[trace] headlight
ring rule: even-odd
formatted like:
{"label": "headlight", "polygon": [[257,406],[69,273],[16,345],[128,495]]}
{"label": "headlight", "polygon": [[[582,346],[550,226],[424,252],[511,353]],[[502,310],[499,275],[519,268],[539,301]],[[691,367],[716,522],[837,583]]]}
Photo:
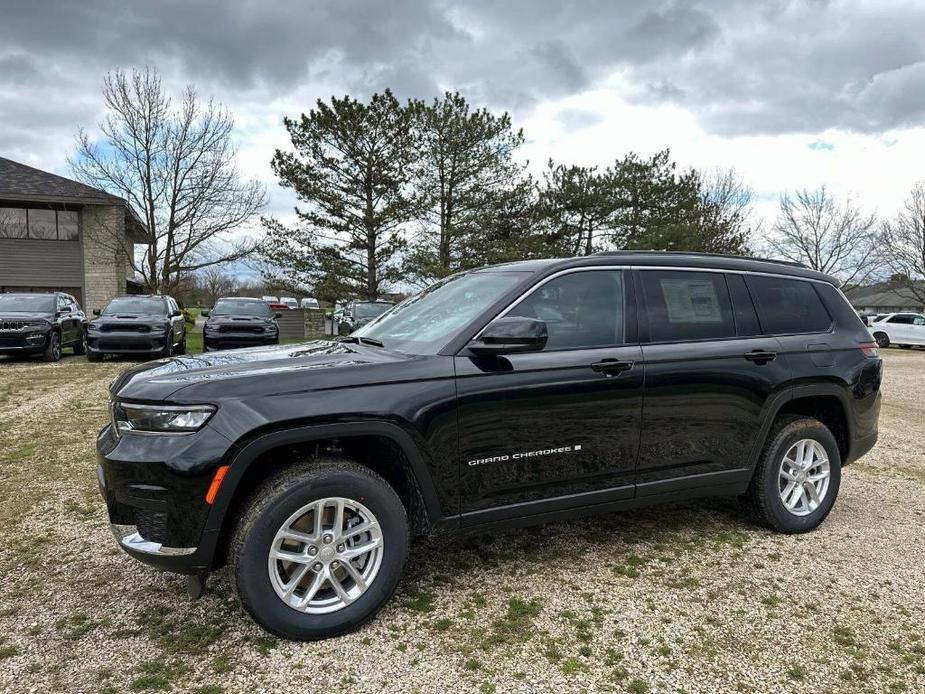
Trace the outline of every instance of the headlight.
{"label": "headlight", "polygon": [[95,322],[91,322],[87,324],[87,328],[91,330],[98,330],[100,327],[100,323]]}
{"label": "headlight", "polygon": [[138,405],[119,402],[113,402],[112,413],[113,424],[118,434],[129,432],[156,433],[189,433],[200,429],[214,413],[215,407],[208,405],[178,406]]}

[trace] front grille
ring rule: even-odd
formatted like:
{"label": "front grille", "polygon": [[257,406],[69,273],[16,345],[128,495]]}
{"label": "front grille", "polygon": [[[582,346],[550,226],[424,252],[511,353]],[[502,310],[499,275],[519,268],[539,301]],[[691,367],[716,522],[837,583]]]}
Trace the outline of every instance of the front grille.
{"label": "front grille", "polygon": [[167,523],[168,519],[166,513],[158,512],[140,508],[135,511],[136,526],[140,535],[146,540],[163,544],[167,541]]}
{"label": "front grille", "polygon": [[124,332],[147,333],[151,332],[151,328],[149,325],[141,324],[105,324],[100,327],[100,332]]}
{"label": "front grille", "polygon": [[0,321],[0,330],[4,331],[8,331],[21,330],[28,324],[24,321]]}
{"label": "front grille", "polygon": [[21,347],[30,346],[23,336],[4,336],[0,335],[0,348]]}
{"label": "front grille", "polygon": [[226,333],[234,332],[235,333],[263,334],[265,329],[261,326],[233,325],[223,325],[219,327],[219,332]]}

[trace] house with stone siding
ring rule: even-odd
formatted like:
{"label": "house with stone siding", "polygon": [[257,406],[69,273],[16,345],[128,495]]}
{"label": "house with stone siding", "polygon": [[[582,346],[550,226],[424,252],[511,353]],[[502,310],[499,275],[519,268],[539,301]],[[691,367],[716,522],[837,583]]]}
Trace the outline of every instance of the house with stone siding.
{"label": "house with stone siding", "polygon": [[28,292],[63,291],[73,295],[87,312],[102,307],[115,296],[142,292],[142,287],[133,278],[134,273],[131,263],[135,244],[145,244],[144,226],[124,199],[75,181],[0,157],[0,292]]}

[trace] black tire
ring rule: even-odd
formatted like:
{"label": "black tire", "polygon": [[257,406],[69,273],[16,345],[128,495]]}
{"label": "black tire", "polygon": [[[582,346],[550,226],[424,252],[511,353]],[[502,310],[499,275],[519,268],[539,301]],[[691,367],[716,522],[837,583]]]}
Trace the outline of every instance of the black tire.
{"label": "black tire", "polygon": [[42,354],[43,360],[47,362],[56,362],[60,360],[62,348],[61,345],[61,335],[54,329],[50,334],[48,344]]}
{"label": "black tire", "polygon": [[166,336],[166,340],[164,348],[158,353],[157,358],[168,358],[174,355],[173,341],[173,333],[171,332]]}
{"label": "black tire", "polygon": [[103,354],[96,352],[88,350],[86,355],[89,362],[100,362],[103,358]]}
{"label": "black tire", "polygon": [[185,330],[183,336],[178,346],[174,352],[178,355],[182,355],[186,354],[187,347],[186,346],[186,342],[187,334]]}
{"label": "black tire", "polygon": [[876,332],[873,336],[879,348],[887,348],[890,344],[890,340],[886,333],[880,332]]}
{"label": "black tire", "polygon": [[86,335],[82,334],[79,340],[72,347],[74,354],[78,356],[82,356],[86,353],[85,340],[85,336]]}
{"label": "black tire", "polygon": [[[327,638],[353,631],[374,617],[396,590],[408,553],[409,537],[407,514],[397,494],[379,475],[365,467],[349,461],[329,459],[299,463],[263,483],[254,494],[239,518],[229,549],[229,561],[239,598],[244,608],[258,624],[271,633],[284,638],[303,641]],[[312,501],[329,497],[342,497],[360,501],[376,518],[382,533],[382,562],[373,582],[355,601],[333,612],[322,614],[307,614],[285,604],[272,588],[268,566],[269,550],[275,535],[290,516]]]}
{"label": "black tire", "polygon": [[[802,416],[783,416],[778,419],[770,433],[748,489],[741,500],[747,513],[755,522],[778,532],[788,534],[804,533],[815,529],[827,516],[833,507],[840,487],[841,469],[841,454],[835,437],[825,425],[813,418]],[[780,495],[779,478],[782,461],[791,447],[802,439],[813,439],[823,447],[829,460],[830,470],[829,486],[817,508],[807,515],[799,516],[788,511]]]}

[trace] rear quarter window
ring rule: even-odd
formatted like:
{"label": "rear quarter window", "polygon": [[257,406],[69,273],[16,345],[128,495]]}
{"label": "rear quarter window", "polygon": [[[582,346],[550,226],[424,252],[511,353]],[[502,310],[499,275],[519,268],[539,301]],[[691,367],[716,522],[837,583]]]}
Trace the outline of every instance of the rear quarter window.
{"label": "rear quarter window", "polygon": [[831,328],[832,320],[812,282],[801,280],[753,275],[747,277],[747,283],[750,291],[757,303],[764,332],[768,334],[785,334],[825,332]]}

